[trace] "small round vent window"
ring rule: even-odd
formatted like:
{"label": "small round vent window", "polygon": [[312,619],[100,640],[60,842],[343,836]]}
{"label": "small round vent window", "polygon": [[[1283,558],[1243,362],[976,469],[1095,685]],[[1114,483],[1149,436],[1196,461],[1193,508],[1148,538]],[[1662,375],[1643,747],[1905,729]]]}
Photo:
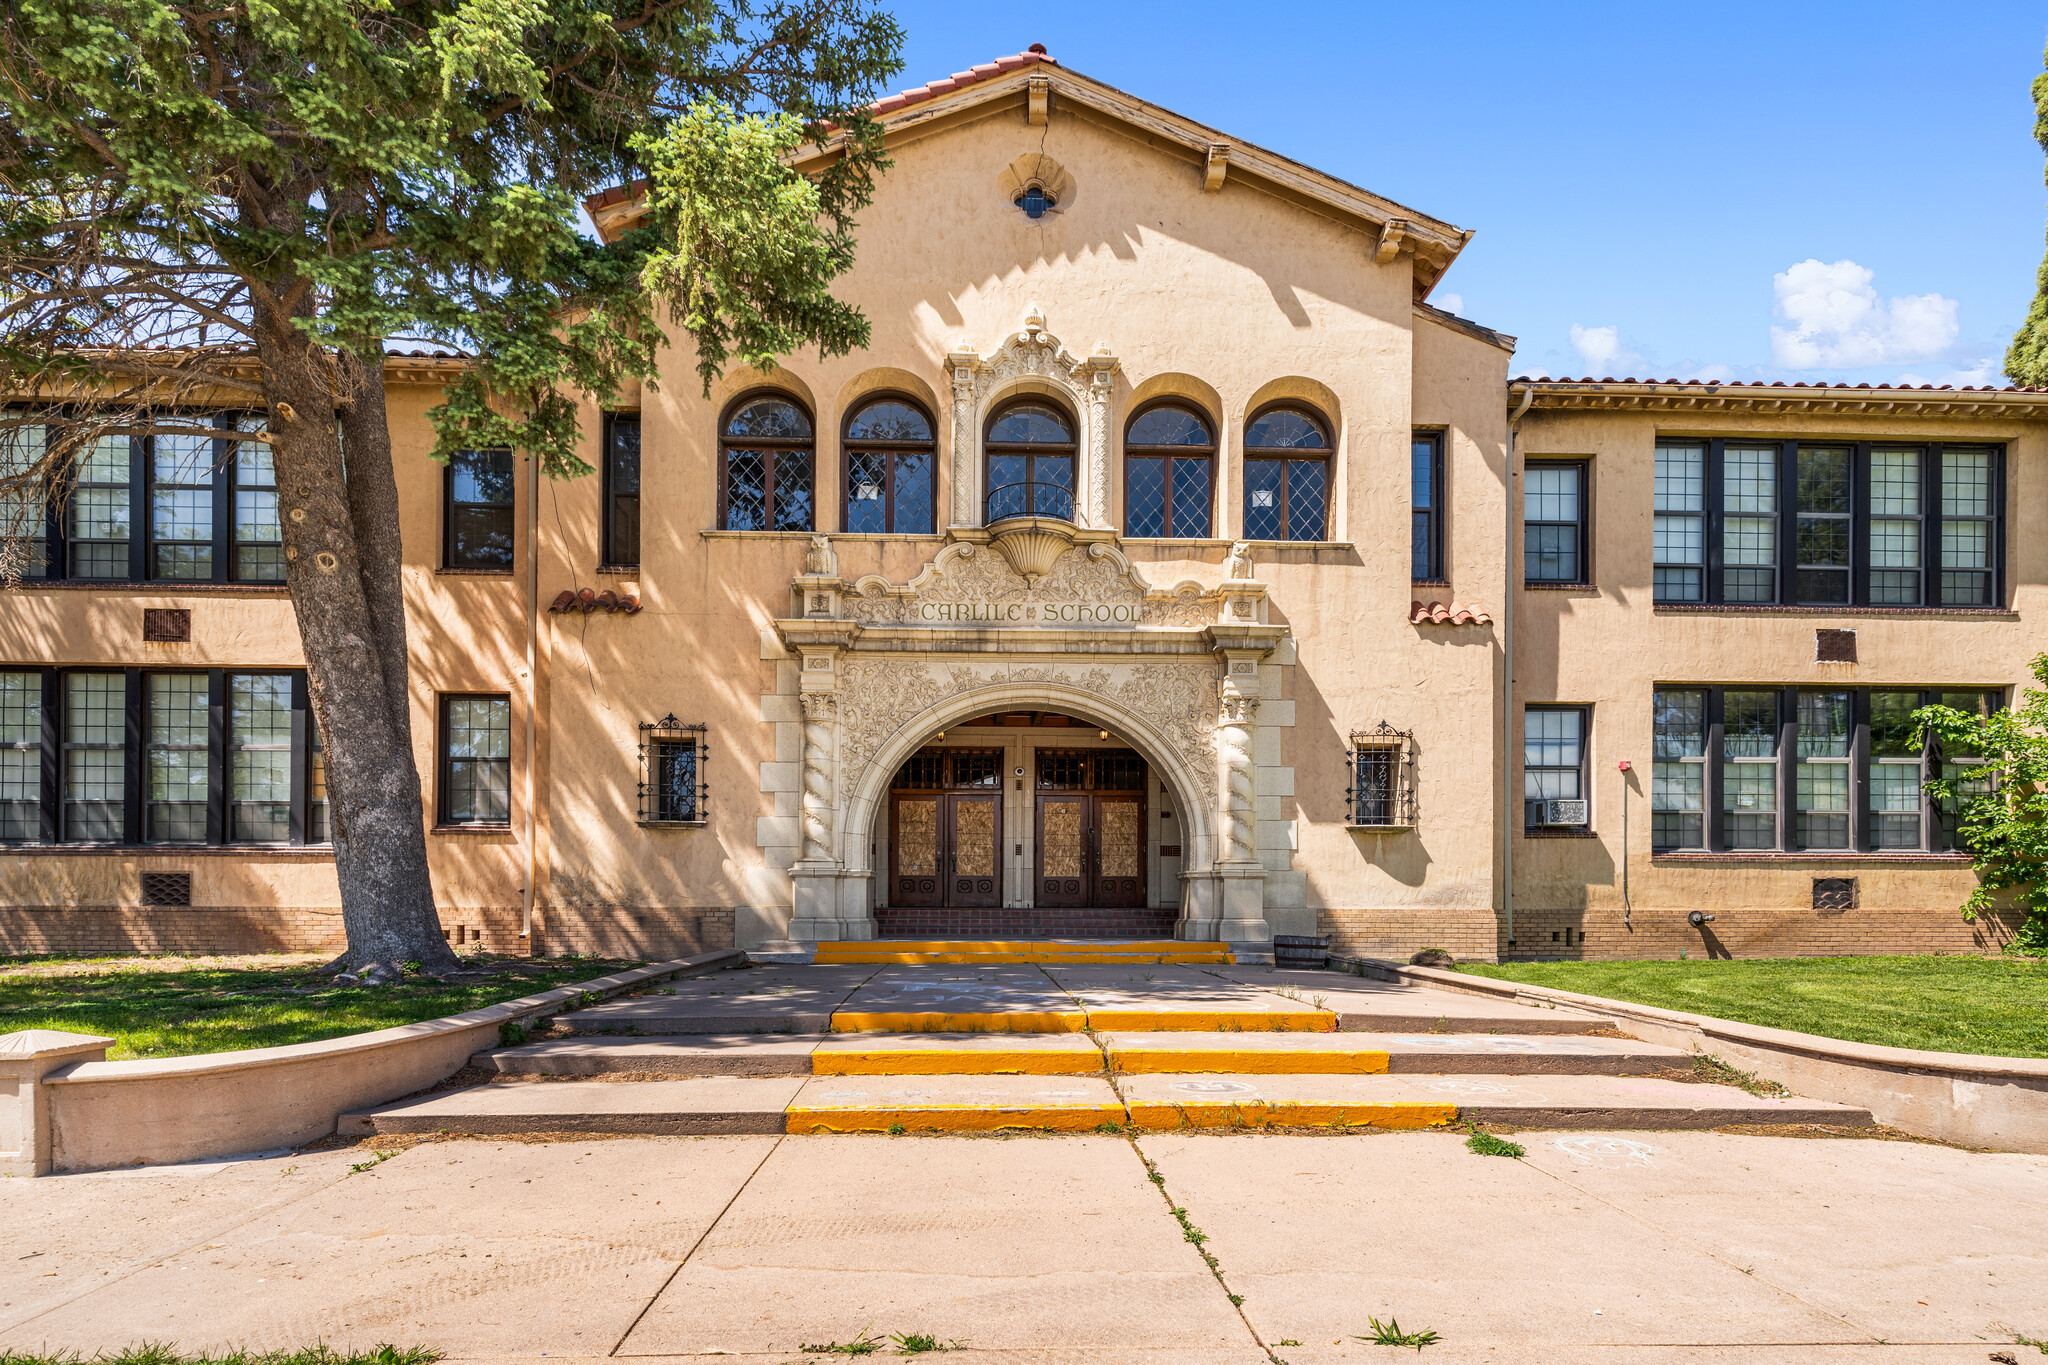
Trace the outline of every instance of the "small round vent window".
{"label": "small round vent window", "polygon": [[1041,185],[1031,184],[1014,201],[1017,207],[1023,210],[1027,217],[1034,220],[1042,218],[1047,211],[1055,206],[1056,202]]}

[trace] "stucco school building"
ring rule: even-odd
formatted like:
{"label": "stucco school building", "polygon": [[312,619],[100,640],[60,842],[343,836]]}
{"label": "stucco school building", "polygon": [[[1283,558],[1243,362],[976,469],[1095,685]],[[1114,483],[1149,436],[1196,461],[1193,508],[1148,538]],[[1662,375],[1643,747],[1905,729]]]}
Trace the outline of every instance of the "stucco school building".
{"label": "stucco school building", "polygon": [[[583,419],[590,478],[536,488],[528,461],[490,450],[435,464],[426,417],[458,358],[394,354],[386,371],[401,490],[417,750],[444,926],[464,947],[665,957],[731,945],[768,951],[877,936],[1219,938],[1256,957],[1274,934],[1328,934],[1340,953],[1579,957],[1989,950],[2009,926],[1959,919],[1973,873],[1921,781],[1974,760],[1914,742],[1913,707],[2007,705],[2048,618],[2048,392],[1511,379],[1513,340],[1428,302],[1471,234],[1063,68],[1037,48],[880,102],[893,167],[861,222],[859,261],[837,289],[873,323],[867,351],[726,376],[705,399],[687,346],[666,353],[663,382]],[[328,949],[341,937],[320,747],[286,588],[267,456],[223,410],[218,440],[107,442],[48,516],[27,580],[0,595],[0,952]],[[621,231],[640,203],[630,187],[591,202],[600,232]]]}

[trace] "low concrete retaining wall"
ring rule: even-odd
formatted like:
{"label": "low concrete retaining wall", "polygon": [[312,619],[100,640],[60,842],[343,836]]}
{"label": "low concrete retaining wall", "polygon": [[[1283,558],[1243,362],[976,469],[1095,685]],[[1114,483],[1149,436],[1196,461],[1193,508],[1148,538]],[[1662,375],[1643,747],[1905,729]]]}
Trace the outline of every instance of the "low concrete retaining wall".
{"label": "low concrete retaining wall", "polygon": [[[475,1052],[498,1044],[500,1025],[548,1016],[592,993],[608,997],[685,972],[743,962],[745,954],[725,949],[651,965],[444,1018],[306,1044],[174,1058],[130,1061],[73,1061],[16,1086],[13,1097],[0,1076],[0,1107],[13,1098],[27,1122],[0,1125],[0,1138],[14,1130],[31,1139],[12,1162],[20,1175],[168,1163],[295,1146],[330,1135],[342,1112],[390,1101],[432,1085],[459,1070]],[[110,1040],[67,1035],[74,1056],[79,1042],[94,1043],[101,1058]]]}
{"label": "low concrete retaining wall", "polygon": [[2048,1060],[1935,1052],[1862,1044],[1502,980],[1365,958],[1333,960],[1368,976],[1481,996],[1539,1008],[1562,1006],[1612,1019],[1617,1027],[1643,1041],[1711,1054],[1738,1068],[1779,1083],[1804,1096],[1863,1106],[1881,1123],[1926,1137],[2016,1152],[2048,1154]]}

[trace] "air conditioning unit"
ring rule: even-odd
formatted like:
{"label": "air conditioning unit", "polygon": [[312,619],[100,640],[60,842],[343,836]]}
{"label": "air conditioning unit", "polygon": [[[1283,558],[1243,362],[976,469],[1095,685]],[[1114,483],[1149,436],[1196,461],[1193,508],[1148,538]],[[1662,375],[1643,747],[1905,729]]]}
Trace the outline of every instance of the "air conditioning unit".
{"label": "air conditioning unit", "polygon": [[1539,824],[1546,827],[1571,826],[1585,826],[1589,819],[1588,801],[1581,799],[1552,799],[1538,803],[1540,817]]}

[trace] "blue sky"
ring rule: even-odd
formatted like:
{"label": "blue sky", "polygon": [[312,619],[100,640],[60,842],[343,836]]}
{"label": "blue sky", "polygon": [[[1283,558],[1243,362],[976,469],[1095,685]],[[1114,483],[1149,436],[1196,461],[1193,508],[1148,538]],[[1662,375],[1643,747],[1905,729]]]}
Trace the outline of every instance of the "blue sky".
{"label": "blue sky", "polygon": [[893,8],[909,32],[902,89],[1042,41],[1062,64],[1478,233],[1434,296],[1468,317],[1520,337],[1516,373],[1999,384],[2003,349],[2031,299],[2048,206],[2029,90],[2048,37],[2048,6],[1967,0],[1959,4],[1491,5],[1117,3],[1032,12],[903,0]]}

